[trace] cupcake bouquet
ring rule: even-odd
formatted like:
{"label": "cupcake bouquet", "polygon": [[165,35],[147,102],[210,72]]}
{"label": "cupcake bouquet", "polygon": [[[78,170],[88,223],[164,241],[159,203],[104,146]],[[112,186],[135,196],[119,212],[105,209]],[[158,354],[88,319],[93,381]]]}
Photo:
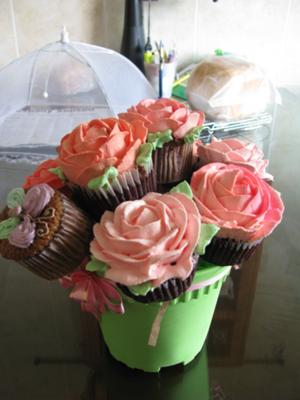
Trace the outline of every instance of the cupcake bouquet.
{"label": "cupcake bouquet", "polygon": [[79,126],[62,138],[56,159],[44,161],[24,183],[23,188],[15,188],[7,195],[7,205],[0,215],[0,252],[3,257],[14,260],[43,278],[52,280],[59,279],[62,286],[71,289],[70,297],[80,303],[82,310],[92,313],[99,321],[105,342],[113,356],[130,367],[156,373],[163,367],[190,362],[201,349],[206,338],[221,287],[232,266],[238,264],[251,255],[259,243],[274,230],[281,221],[284,207],[279,194],[269,185],[270,177],[265,170],[267,163],[262,154],[254,145],[237,139],[213,140],[205,145],[199,139],[204,117],[202,112],[192,112],[182,104],[170,99],[143,100],[116,118],[94,120]]}

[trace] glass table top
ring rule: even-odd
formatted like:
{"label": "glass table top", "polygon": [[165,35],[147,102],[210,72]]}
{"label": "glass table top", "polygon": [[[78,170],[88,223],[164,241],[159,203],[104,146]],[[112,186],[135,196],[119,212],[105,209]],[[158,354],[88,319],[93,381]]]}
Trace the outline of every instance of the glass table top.
{"label": "glass table top", "polygon": [[[222,291],[206,343],[200,354],[187,366],[180,365],[163,369],[156,375],[129,369],[112,358],[103,344],[96,321],[91,315],[81,313],[78,305],[69,300],[67,293],[57,282],[51,283],[40,279],[12,262],[1,259],[0,264],[0,400],[18,400],[133,399],[157,399],[188,400],[218,399],[237,400],[296,400],[300,398],[300,262],[300,220],[298,210],[300,202],[299,171],[300,127],[300,95],[287,90],[282,90],[283,104],[278,110],[275,120],[275,130],[271,144],[271,158],[269,171],[275,176],[274,187],[281,192],[286,208],[283,222],[270,238],[266,239],[250,261],[239,270],[233,270]],[[5,174],[5,179],[1,178],[1,191],[18,183],[22,181],[22,176],[15,165],[0,173]],[[29,172],[24,168],[21,173],[25,175]]]}

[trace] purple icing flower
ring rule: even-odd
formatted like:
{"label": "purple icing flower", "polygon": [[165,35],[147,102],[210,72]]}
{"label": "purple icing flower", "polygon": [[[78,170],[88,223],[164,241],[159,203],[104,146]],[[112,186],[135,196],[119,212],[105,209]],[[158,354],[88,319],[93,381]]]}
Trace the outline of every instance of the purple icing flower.
{"label": "purple icing flower", "polygon": [[8,239],[10,244],[20,248],[26,248],[30,246],[34,240],[35,236],[35,224],[32,223],[29,216],[25,216],[23,222],[19,225],[11,232],[9,237]]}
{"label": "purple icing flower", "polygon": [[29,189],[25,196],[23,204],[23,210],[31,216],[35,218],[35,217],[39,216],[50,201],[53,196],[55,192],[49,185],[45,184],[39,184]]}

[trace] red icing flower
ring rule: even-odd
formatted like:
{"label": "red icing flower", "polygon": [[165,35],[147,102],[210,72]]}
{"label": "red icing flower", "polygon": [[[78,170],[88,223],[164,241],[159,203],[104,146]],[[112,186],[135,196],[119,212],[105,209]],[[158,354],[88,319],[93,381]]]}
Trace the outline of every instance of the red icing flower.
{"label": "red icing flower", "polygon": [[57,160],[50,159],[41,163],[31,175],[26,177],[25,183],[23,184],[23,188],[26,189],[39,184],[45,183],[54,189],[57,190],[64,186],[64,182],[55,174],[49,171],[49,169],[58,167]]}

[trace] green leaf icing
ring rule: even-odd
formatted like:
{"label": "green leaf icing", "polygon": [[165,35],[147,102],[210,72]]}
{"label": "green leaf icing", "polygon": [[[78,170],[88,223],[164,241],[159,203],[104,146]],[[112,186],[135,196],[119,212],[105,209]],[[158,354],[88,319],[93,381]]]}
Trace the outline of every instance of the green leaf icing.
{"label": "green leaf icing", "polygon": [[8,194],[7,199],[7,206],[12,209],[18,206],[22,206],[25,197],[25,193],[24,189],[20,188],[14,188],[16,189],[12,189]]}
{"label": "green leaf icing", "polygon": [[201,229],[200,238],[198,244],[196,248],[196,252],[201,255],[205,253],[206,248],[210,243],[212,239],[220,229],[219,227],[213,224],[206,224],[202,223],[201,225]]}
{"label": "green leaf icing", "polygon": [[107,167],[102,175],[96,178],[91,179],[88,183],[88,187],[91,189],[96,190],[99,188],[103,188],[104,190],[108,190],[110,186],[110,184],[114,182],[114,181],[118,175],[118,171],[115,167],[111,166]]}
{"label": "green leaf icing", "polygon": [[169,129],[167,129],[167,130],[159,132],[153,133],[149,133],[147,138],[147,142],[152,144],[153,146],[153,150],[155,150],[158,148],[162,148],[164,144],[169,142],[172,141],[173,141],[172,131]]}
{"label": "green leaf icing", "polygon": [[184,136],[184,141],[185,143],[190,144],[194,143],[195,140],[199,139],[201,131],[202,131],[203,127],[202,126],[200,127],[196,127],[192,129],[189,133]]}
{"label": "green leaf icing", "polygon": [[86,265],[85,269],[90,272],[94,272],[99,276],[104,276],[105,272],[109,269],[109,266],[107,264],[100,260],[95,259],[97,258],[92,257],[90,262]]}
{"label": "green leaf icing", "polygon": [[59,167],[55,167],[57,168],[49,168],[48,171],[53,174],[57,176],[62,182],[65,182],[66,180],[66,178],[61,168]]}
{"label": "green leaf icing", "polygon": [[140,296],[145,296],[149,291],[154,289],[150,282],[149,281],[138,285],[128,287],[132,294],[136,295],[137,296],[142,295]]}
{"label": "green leaf icing", "polygon": [[0,240],[7,239],[12,231],[19,225],[20,221],[20,219],[16,217],[11,217],[7,219],[0,222]]}
{"label": "green leaf icing", "polygon": [[153,145],[150,143],[145,143],[140,146],[140,148],[139,153],[136,159],[136,164],[142,166],[147,167],[145,166],[149,165],[152,160]]}
{"label": "green leaf icing", "polygon": [[193,198],[193,194],[190,186],[187,181],[183,181],[174,187],[170,190],[170,193],[180,193],[184,194],[191,199]]}
{"label": "green leaf icing", "polygon": [[223,50],[219,48],[215,49],[215,55],[218,56],[223,56],[224,54]]}

